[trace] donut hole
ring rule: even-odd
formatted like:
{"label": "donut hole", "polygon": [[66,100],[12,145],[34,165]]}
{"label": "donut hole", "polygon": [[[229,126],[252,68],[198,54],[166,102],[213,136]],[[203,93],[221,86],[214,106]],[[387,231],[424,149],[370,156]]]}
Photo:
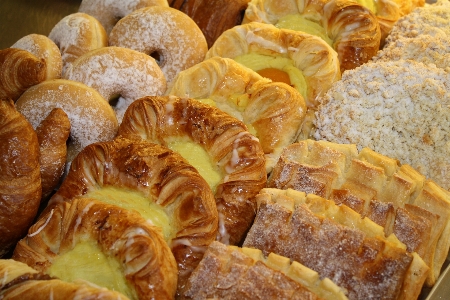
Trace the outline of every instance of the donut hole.
{"label": "donut hole", "polygon": [[164,61],[164,56],[158,51],[153,51],[148,55],[153,58],[154,58],[157,63],[160,67],[163,65]]}
{"label": "donut hole", "polygon": [[109,97],[108,101],[109,103],[113,108],[117,106],[118,103],[121,96],[120,94],[114,94],[110,97]]}

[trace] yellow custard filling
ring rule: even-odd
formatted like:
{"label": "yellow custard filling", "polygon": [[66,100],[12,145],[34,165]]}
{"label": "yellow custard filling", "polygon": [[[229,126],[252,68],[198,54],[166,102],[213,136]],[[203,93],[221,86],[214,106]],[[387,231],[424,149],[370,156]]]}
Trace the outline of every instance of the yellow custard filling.
{"label": "yellow custard filling", "polygon": [[287,29],[304,32],[321,38],[328,44],[331,46],[333,45],[333,41],[328,36],[324,27],[318,23],[314,21],[309,20],[303,16],[299,14],[295,14],[293,15],[287,15],[280,18],[275,26],[282,29]]}
{"label": "yellow custard filling", "polygon": [[373,13],[376,15],[377,13],[377,7],[375,1],[371,0],[356,0],[356,2],[357,2],[363,6],[367,8]]}
{"label": "yellow custard filling", "polygon": [[94,242],[86,241],[77,243],[73,249],[57,257],[47,271],[50,276],[53,276],[67,282],[75,282],[78,280],[88,281],[96,285],[120,292],[132,299],[138,299],[135,291],[128,285],[119,262],[115,258],[106,256]]}
{"label": "yellow custard filling", "polygon": [[194,167],[195,167],[200,174],[206,181],[210,187],[214,194],[215,193],[217,186],[222,179],[222,174],[219,167],[215,164],[214,164],[206,150],[202,146],[187,139],[180,139],[174,138],[167,141],[167,146],[172,150],[178,153],[183,157]]}
{"label": "yellow custard filling", "polygon": [[302,96],[306,99],[307,93],[307,84],[304,76],[301,70],[296,67],[292,59],[280,56],[273,56],[265,55],[251,52],[246,54],[235,57],[234,60],[243,65],[257,72],[262,70],[271,69],[271,68],[280,70],[285,72],[289,77],[292,86],[299,91]]}
{"label": "yellow custard filling", "polygon": [[171,225],[171,219],[161,206],[155,203],[150,199],[146,198],[144,195],[137,191],[119,188],[112,186],[105,186],[100,189],[90,191],[84,196],[86,197],[93,198],[102,202],[118,206],[128,210],[134,210],[140,213],[143,218],[152,222],[156,226],[161,228],[166,241],[170,241],[176,233]]}

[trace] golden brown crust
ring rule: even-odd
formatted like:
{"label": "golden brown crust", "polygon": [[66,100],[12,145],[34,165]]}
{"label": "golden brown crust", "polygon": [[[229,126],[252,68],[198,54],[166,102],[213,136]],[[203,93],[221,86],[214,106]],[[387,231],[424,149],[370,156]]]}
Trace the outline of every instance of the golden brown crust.
{"label": "golden brown crust", "polygon": [[36,129],[40,151],[40,164],[42,187],[42,199],[46,199],[57,186],[64,172],[67,156],[67,142],[70,132],[70,121],[66,113],[61,108],[54,108],[48,115],[39,125]]}
{"label": "golden brown crust", "polygon": [[202,31],[207,41],[208,48],[212,46],[217,38],[222,34],[222,32],[242,23],[244,13],[250,0],[200,0],[188,1],[182,0],[184,1],[173,1],[170,6],[180,10],[185,13],[193,19]]}
{"label": "golden brown crust", "polygon": [[26,50],[11,48],[0,50],[0,98],[10,98],[16,101],[24,91],[30,87],[39,83],[45,80],[47,69],[47,67],[44,59],[37,58],[37,57]]}
{"label": "golden brown crust", "polygon": [[122,137],[111,141],[88,145],[73,161],[68,174],[58,190],[50,200],[46,211],[50,210],[54,204],[66,201],[70,202],[73,198],[110,186],[137,191],[141,193],[151,201],[161,206],[174,222],[171,226],[176,234],[171,241],[172,251],[178,264],[180,285],[184,284],[185,280],[201,258],[205,247],[216,238],[217,230],[217,210],[215,206],[213,194],[205,181],[194,168],[185,161],[181,156],[167,148],[140,139],[133,141]]}
{"label": "golden brown crust", "polygon": [[38,271],[45,273],[57,257],[71,251],[77,243],[88,240],[96,242],[104,254],[117,260],[128,283],[135,291],[139,299],[172,299],[175,294],[177,282],[177,272],[176,263],[169,247],[165,241],[159,228],[151,225],[135,211],[124,210],[117,206],[107,204],[88,198],[78,198],[70,202],[60,202],[53,206],[51,210],[44,214],[30,229],[27,236],[18,243],[11,258],[25,263]]}
{"label": "golden brown crust", "polygon": [[167,94],[182,97],[188,97],[198,99],[211,99],[215,106],[244,122],[249,129],[259,140],[264,151],[266,159],[266,170],[269,174],[280,155],[282,148],[294,142],[299,134],[306,112],[306,105],[302,96],[293,88],[285,83],[277,82],[271,82],[250,69],[243,66],[230,58],[212,57],[178,74]]}
{"label": "golden brown crust", "polygon": [[258,140],[248,132],[246,126],[237,119],[218,109],[189,98],[180,98],[173,96],[165,97],[147,97],[137,100],[130,106],[118,131],[118,136],[143,139],[156,143],[167,145],[167,141],[172,137],[187,137],[193,142],[202,146],[206,151],[214,164],[219,166],[223,175],[216,189],[215,196],[219,217],[219,226],[218,239],[225,243],[236,244],[241,241],[254,218],[256,205],[253,198],[266,183],[267,176],[265,170],[264,154]]}
{"label": "golden brown crust", "polygon": [[40,203],[42,190],[39,163],[39,146],[37,136],[34,130],[24,117],[15,109],[13,101],[9,99],[0,99],[0,217],[0,257],[6,254],[26,232],[34,219],[37,213]]}
{"label": "golden brown crust", "polygon": [[2,259],[0,262],[0,277],[2,280],[0,283],[0,298],[4,300],[26,300],[30,299],[39,300],[44,300],[51,299],[58,300],[81,299],[94,300],[94,299],[129,300],[125,296],[115,291],[108,290],[104,288],[91,286],[83,283],[71,283],[52,278],[46,274],[37,271],[30,267],[24,263],[10,259]]}

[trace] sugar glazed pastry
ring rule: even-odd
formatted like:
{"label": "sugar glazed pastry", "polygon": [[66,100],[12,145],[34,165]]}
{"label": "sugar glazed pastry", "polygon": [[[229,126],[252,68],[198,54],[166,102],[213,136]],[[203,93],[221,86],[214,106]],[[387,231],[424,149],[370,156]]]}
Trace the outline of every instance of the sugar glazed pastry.
{"label": "sugar glazed pastry", "polygon": [[62,56],[62,60],[63,64],[62,69],[62,75],[68,66],[78,57],[92,50],[107,46],[108,44],[108,35],[100,22],[95,18],[85,13],[78,12],[66,16],[59,21],[51,30],[48,36],[59,48]]}
{"label": "sugar glazed pastry", "polygon": [[39,163],[39,146],[36,133],[28,121],[15,109],[14,102],[10,99],[0,99],[0,106],[0,216],[0,257],[6,255],[25,234],[36,216],[40,203],[42,190]]}
{"label": "sugar glazed pastry", "polygon": [[429,271],[428,267],[416,253],[409,253],[404,245],[393,235],[385,237],[383,228],[344,205],[338,206],[332,201],[313,195],[293,190],[263,189],[257,197],[258,207],[257,216],[244,242],[243,247],[258,248],[266,255],[272,252],[298,262],[319,273],[322,278],[327,277],[343,289],[349,299],[359,299],[376,298],[382,296],[387,299],[417,299],[421,291],[424,282]]}
{"label": "sugar glazed pastry", "polygon": [[155,6],[151,6],[136,10],[117,22],[110,34],[109,39],[109,45],[129,48],[156,57],[168,83],[171,82],[178,72],[188,68],[203,60],[208,49],[205,37],[194,21],[187,15],[171,7]]}
{"label": "sugar glazed pastry", "polygon": [[105,30],[108,35],[109,35],[113,27],[116,25],[117,21],[129,14],[135,10],[145,7],[157,5],[167,7],[168,5],[167,0],[140,0],[136,1],[132,0],[110,1],[104,0],[82,0],[78,10],[80,12],[88,14],[96,18],[101,23]]}
{"label": "sugar glazed pastry", "polygon": [[216,241],[210,244],[202,260],[190,278],[182,299],[204,299],[208,298],[223,299],[301,299],[316,299],[343,300],[347,298],[337,285],[327,278],[321,279],[318,273],[296,262],[291,263],[289,258],[270,253],[266,258],[260,250],[252,248],[239,248],[235,246],[228,246]]}
{"label": "sugar glazed pastry", "polygon": [[[243,22],[243,24],[251,22],[260,22],[269,24],[273,24],[279,28],[283,28],[307,32],[319,36],[337,51],[340,64],[341,71],[349,70],[361,65],[368,61],[379,50],[381,41],[381,32],[378,20],[372,11],[356,1],[341,0],[321,1],[303,1],[284,0],[280,1],[258,0],[252,0],[248,5]],[[386,11],[382,9],[378,11]]]}
{"label": "sugar glazed pastry", "polygon": [[61,77],[62,69],[62,58],[60,50],[58,47],[51,39],[44,35],[38,34],[30,34],[21,38],[12,45],[11,48],[16,48],[26,50],[28,51],[37,57],[45,60],[47,68],[47,72],[45,78],[46,80],[51,79],[56,79]]}
{"label": "sugar glazed pastry", "polygon": [[39,83],[45,80],[47,70],[47,66],[44,59],[38,58],[27,50],[12,48],[7,48],[0,51],[0,98],[9,98],[15,101],[20,97],[22,93],[30,87]]}
{"label": "sugar glazed pastry", "polygon": [[0,277],[2,280],[0,283],[0,298],[4,300],[20,299],[25,300],[44,300],[51,299],[58,300],[93,299],[129,300],[129,298],[118,292],[90,284],[86,282],[82,282],[72,283],[63,281],[57,278],[53,278],[45,273],[39,272],[24,263],[11,259],[0,259]]}
{"label": "sugar glazed pastry", "polygon": [[306,112],[306,105],[304,99],[297,90],[282,82],[274,82],[261,76],[254,71],[243,66],[230,58],[212,57],[178,74],[167,94],[198,99],[217,107],[235,117],[246,124],[250,132],[258,138],[264,151],[266,160],[266,170],[269,174],[280,155],[282,148],[296,141],[305,118]]}
{"label": "sugar glazed pastry", "polygon": [[17,245],[12,256],[13,259],[24,263],[40,272],[48,274],[69,282],[81,280],[119,292],[132,299],[173,299],[177,285],[177,269],[175,260],[159,228],[146,221],[138,212],[123,209],[119,206],[103,203],[94,199],[80,198],[70,202],[60,202],[42,216],[29,230],[27,235]]}
{"label": "sugar glazed pastry", "polygon": [[386,235],[395,234],[398,239],[405,244],[409,252],[416,252],[431,269],[426,282],[427,286],[433,286],[437,279],[446,260],[450,241],[449,235],[450,225],[450,193],[426,178],[408,165],[400,165],[398,161],[365,148],[358,152],[355,145],[347,144],[338,144],[322,141],[305,140],[291,145],[285,148],[266,185],[271,188],[292,189],[317,195],[333,201],[337,204],[347,206],[383,227]]}
{"label": "sugar glazed pastry", "polygon": [[218,217],[213,195],[206,182],[194,168],[178,154],[165,147],[142,140],[131,140],[123,138],[117,138],[113,140],[91,144],[82,150],[72,162],[69,172],[58,190],[52,197],[45,211],[47,212],[60,202],[72,202],[75,197],[87,197],[120,206],[124,209],[139,211],[144,219],[161,229],[166,243],[170,246],[178,266],[178,285],[182,287],[186,279],[198,263],[202,256],[207,245],[215,239],[218,229],[217,225]]}
{"label": "sugar glazed pastry", "polygon": [[171,0],[169,3],[171,7],[178,9],[192,18],[202,31],[207,41],[208,47],[211,47],[215,41],[224,31],[242,23],[245,10],[249,1],[250,0],[188,0]]}
{"label": "sugar glazed pastry", "polygon": [[345,73],[340,81],[334,84],[332,88],[322,97],[317,113],[315,139],[344,144],[356,144],[358,150],[367,147],[379,153],[399,160],[401,164],[408,164],[427,177],[446,189],[450,188],[449,181],[450,175],[449,171],[450,161],[447,154],[449,135],[447,122],[450,111],[446,104],[450,93],[450,79],[449,74],[433,65],[428,65],[410,60],[401,60],[388,62],[370,62],[356,69]]}
{"label": "sugar glazed pastry", "polygon": [[45,81],[28,89],[16,102],[17,110],[26,117],[35,129],[43,121],[54,108],[60,108],[68,115],[71,127],[67,161],[70,162],[85,146],[98,141],[106,141],[115,137],[118,127],[117,119],[113,109],[109,104],[96,90],[76,81],[61,79],[54,79]]}
{"label": "sugar glazed pastry", "polygon": [[246,127],[242,122],[217,108],[200,102],[194,99],[171,96],[164,97],[146,97],[132,103],[127,111],[118,131],[118,136],[135,139],[142,139],[168,147],[178,152],[194,166],[208,183],[214,193],[219,219],[219,227],[217,239],[227,244],[237,244],[241,241],[252,222],[255,215],[256,203],[253,197],[265,186],[267,178],[265,167],[264,153],[258,139],[248,132]]}
{"label": "sugar glazed pastry", "polygon": [[110,46],[93,50],[81,56],[72,63],[67,69],[63,78],[80,82],[88,86],[93,88],[101,94],[103,98],[109,101],[114,108],[118,122],[120,123],[127,108],[132,102],[139,98],[149,95],[162,95],[166,90],[166,80],[162,71],[154,59],[148,55],[128,48]]}

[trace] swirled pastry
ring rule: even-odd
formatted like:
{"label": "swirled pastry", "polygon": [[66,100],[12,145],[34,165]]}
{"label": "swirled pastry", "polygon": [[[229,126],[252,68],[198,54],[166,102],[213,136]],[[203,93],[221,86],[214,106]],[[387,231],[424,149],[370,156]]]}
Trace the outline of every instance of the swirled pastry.
{"label": "swirled pastry", "polygon": [[217,211],[212,193],[206,182],[193,167],[184,160],[181,156],[167,148],[140,139],[134,141],[123,138],[118,138],[110,141],[95,143],[84,148],[72,162],[69,172],[57,192],[52,196],[46,209],[47,213],[56,204],[62,202],[70,202],[76,197],[80,196],[94,198],[104,202],[116,204],[126,209],[139,211],[145,219],[150,221],[162,229],[165,242],[170,245],[178,266],[179,277],[178,284],[182,286],[185,280],[198,263],[202,256],[206,246],[215,239],[217,232]]}
{"label": "swirled pastry", "polygon": [[43,215],[30,229],[27,236],[19,242],[14,250],[12,258],[25,263],[38,271],[60,278],[65,281],[73,282],[81,279],[109,289],[118,291],[131,299],[170,299],[174,297],[177,285],[177,269],[175,260],[168,245],[165,241],[160,229],[143,218],[138,212],[124,209],[118,206],[103,203],[94,199],[84,198],[79,198],[69,202],[59,202]]}
{"label": "swirled pastry", "polygon": [[228,58],[232,58],[255,71],[260,72],[269,69],[269,73],[273,74],[276,70],[288,73],[289,83],[300,92],[304,98],[308,107],[316,108],[317,104],[317,98],[328,90],[333,83],[341,78],[338,56],[334,50],[323,40],[310,34],[277,28],[273,25],[254,22],[236,26],[224,32],[216,41],[206,54],[206,59],[216,56]]}
{"label": "swirled pastry", "polygon": [[0,99],[0,237],[0,258],[13,249],[14,245],[27,231],[37,214],[40,203],[42,191],[39,163],[39,145],[36,133],[31,125],[15,108],[14,103],[11,99]]}
{"label": "swirled pastry", "polygon": [[265,167],[264,153],[258,140],[248,132],[246,127],[242,122],[217,108],[202,103],[194,99],[171,96],[165,97],[146,97],[136,101],[129,107],[119,128],[118,136],[148,140],[168,147],[180,153],[196,168],[209,184],[215,196],[219,219],[219,229],[217,239],[227,244],[235,244],[239,243],[252,223],[255,214],[256,204],[253,198],[266,183],[267,178]]}
{"label": "swirled pastry", "polygon": [[307,194],[293,190],[263,189],[257,197],[258,205],[258,211],[253,225],[246,237],[243,246],[260,249],[265,256],[272,252],[287,257],[304,265],[319,273],[321,277],[327,277],[344,289],[349,299],[357,299],[376,298],[382,295],[387,299],[417,299],[427,275],[429,268],[417,254],[407,252],[406,247],[393,235],[386,238],[382,228],[344,205],[338,206],[331,201],[312,194]]}
{"label": "swirled pastry", "polygon": [[416,252],[431,269],[427,279],[427,285],[432,286],[437,279],[445,262],[450,244],[449,238],[450,194],[434,183],[407,165],[400,165],[398,161],[365,148],[358,152],[355,145],[347,144],[339,144],[322,141],[308,140],[293,144],[285,148],[266,185],[271,188],[291,189],[314,194],[332,200],[339,205],[344,204],[383,227],[386,235],[393,233],[405,244],[409,252]]}
{"label": "swirled pastry", "polygon": [[269,174],[280,155],[282,148],[296,141],[306,114],[306,106],[303,98],[295,89],[284,83],[271,81],[264,78],[252,70],[241,65],[230,58],[212,57],[178,74],[167,94],[182,97],[195,98],[214,106],[230,114],[246,124],[250,132],[258,138],[264,151],[266,160],[266,170]]}
{"label": "swirled pastry", "polygon": [[26,300],[45,300],[49,299],[60,300],[90,299],[119,300],[128,300],[128,298],[118,292],[110,290],[100,287],[91,285],[85,282],[69,283],[56,278],[53,278],[46,274],[35,270],[24,263],[11,259],[2,259],[0,262],[0,277],[2,280],[0,283],[0,298],[4,300],[11,300],[15,299]]}
{"label": "swirled pastry", "polygon": [[[372,11],[356,1],[342,0],[320,1],[303,0],[299,1],[291,0],[272,1],[268,0],[251,0],[246,10],[243,24],[251,22],[259,22],[273,24],[277,27],[307,32],[319,36],[337,51],[340,64],[341,71],[350,70],[367,62],[379,50],[381,41],[381,32],[378,20]],[[399,8],[394,3],[394,8]]]}

